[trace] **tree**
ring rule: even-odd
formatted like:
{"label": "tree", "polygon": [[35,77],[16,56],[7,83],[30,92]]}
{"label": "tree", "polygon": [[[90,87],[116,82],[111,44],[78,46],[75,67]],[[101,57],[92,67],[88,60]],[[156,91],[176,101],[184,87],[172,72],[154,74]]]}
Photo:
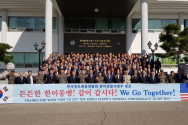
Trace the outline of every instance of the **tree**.
{"label": "tree", "polygon": [[162,45],[160,45],[161,48],[167,52],[164,54],[157,54],[155,55],[162,58],[166,58],[177,59],[179,64],[179,60],[183,61],[183,60],[187,61],[188,59],[188,58],[184,56],[184,58],[179,57],[180,54],[186,54],[188,51],[188,27],[184,28],[184,30],[182,31],[180,31],[180,25],[174,24],[170,24],[164,27],[165,32],[166,31],[165,33],[161,33],[159,36],[160,42],[162,42]]}
{"label": "tree", "polygon": [[10,57],[11,52],[6,51],[10,49],[13,47],[8,44],[4,43],[0,43],[0,60],[1,62],[5,62],[6,64],[10,62],[11,62],[11,60],[15,57],[11,56]]}

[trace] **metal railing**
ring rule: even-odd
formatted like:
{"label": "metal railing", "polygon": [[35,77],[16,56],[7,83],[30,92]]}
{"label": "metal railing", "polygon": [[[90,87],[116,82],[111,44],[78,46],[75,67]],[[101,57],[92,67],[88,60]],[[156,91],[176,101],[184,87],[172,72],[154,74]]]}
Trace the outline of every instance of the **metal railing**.
{"label": "metal railing", "polygon": [[[162,64],[162,67],[165,68],[178,68],[178,64]],[[188,64],[186,64],[186,67],[188,67]]]}
{"label": "metal railing", "polygon": [[123,30],[117,29],[73,29],[65,28],[65,33],[95,33],[110,34],[125,34],[125,30],[121,29]]}

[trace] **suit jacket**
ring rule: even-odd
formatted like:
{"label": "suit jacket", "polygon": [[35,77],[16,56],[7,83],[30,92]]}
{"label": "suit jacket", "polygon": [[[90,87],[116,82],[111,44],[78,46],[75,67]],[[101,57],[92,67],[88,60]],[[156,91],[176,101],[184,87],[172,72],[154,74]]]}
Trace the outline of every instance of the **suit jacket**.
{"label": "suit jacket", "polygon": [[69,76],[67,79],[68,83],[78,83],[78,80],[76,74],[74,79],[73,76]]}
{"label": "suit jacket", "polygon": [[[75,73],[76,73],[76,75],[80,74],[78,72],[78,70],[77,68]],[[75,70],[76,69],[72,69],[71,72],[75,71]]]}
{"label": "suit jacket", "polygon": [[148,59],[147,64],[150,64],[152,69],[153,67],[154,69],[154,61],[151,57],[150,59],[148,55],[147,57]]}
{"label": "suit jacket", "polygon": [[108,74],[105,78],[105,83],[113,83],[113,81],[114,79],[112,75],[110,73],[110,79]]}
{"label": "suit jacket", "polygon": [[[106,76],[103,70],[102,75],[105,79]],[[106,73],[107,75],[107,70]]]}
{"label": "suit jacket", "polygon": [[154,75],[154,81],[152,76],[151,75],[148,79],[149,83],[158,83],[157,79]]}
{"label": "suit jacket", "polygon": [[64,65],[63,67],[59,67],[58,69],[59,73],[61,69],[65,70],[65,69]]}
{"label": "suit jacket", "polygon": [[21,77],[17,77],[16,80],[16,84],[22,84],[27,83],[27,81],[26,77],[23,76],[23,78],[21,82]]}
{"label": "suit jacket", "polygon": [[144,71],[144,68],[147,68],[147,62],[144,67],[144,64],[142,64],[142,68]]}
{"label": "suit jacket", "polygon": [[91,74],[89,74],[87,79],[88,83],[95,83],[95,79],[97,77],[93,74],[91,79]]}
{"label": "suit jacket", "polygon": [[123,82],[123,78],[122,75],[119,74],[119,78],[118,79],[118,75],[115,75],[114,79],[114,83],[122,83]]}
{"label": "suit jacket", "polygon": [[148,83],[148,79],[147,75],[145,75],[145,79],[142,75],[140,78],[140,83]]}
{"label": "suit jacket", "polygon": [[[96,71],[95,69],[94,73],[97,78],[98,76],[97,69]],[[100,71],[99,70],[99,72],[100,72]]]}
{"label": "suit jacket", "polygon": [[140,75],[138,73],[136,77],[135,78],[134,73],[131,77],[131,82],[134,83],[140,83]]}
{"label": "suit jacket", "polygon": [[133,74],[133,70],[131,68],[128,73],[128,75],[132,76]]}
{"label": "suit jacket", "polygon": [[[29,74],[26,79],[27,80],[27,84],[31,84],[30,78]],[[34,82],[34,76],[32,76],[33,80],[33,84]]]}
{"label": "suit jacket", "polygon": [[177,83],[183,83],[185,78],[184,75],[181,75],[181,79],[180,80],[179,75],[176,75]]}
{"label": "suit jacket", "polygon": [[131,76],[129,75],[125,76],[127,75],[123,75],[123,83],[131,83]]}
{"label": "suit jacket", "polygon": [[47,81],[45,82],[49,84],[52,83],[56,83],[57,78],[56,77],[53,73],[53,77],[51,79],[51,74],[48,74],[46,77]]}

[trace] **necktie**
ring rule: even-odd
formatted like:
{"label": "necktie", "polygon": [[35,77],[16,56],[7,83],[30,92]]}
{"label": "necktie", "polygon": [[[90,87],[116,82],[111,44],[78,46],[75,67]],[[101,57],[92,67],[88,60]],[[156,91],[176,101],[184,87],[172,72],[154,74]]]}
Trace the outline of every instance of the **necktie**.
{"label": "necktie", "polygon": [[145,75],[144,78],[145,80]]}
{"label": "necktie", "polygon": [[21,82],[23,80],[22,76],[21,78]]}
{"label": "necktie", "polygon": [[153,76],[153,80],[154,82],[154,78]]}
{"label": "necktie", "polygon": [[92,75],[91,73],[91,77],[92,79]]}
{"label": "necktie", "polygon": [[135,79],[137,79],[137,76],[135,74]]}
{"label": "necktie", "polygon": [[51,75],[51,80],[52,78],[52,73]]}
{"label": "necktie", "polygon": [[110,80],[110,76],[109,74],[109,78]]}

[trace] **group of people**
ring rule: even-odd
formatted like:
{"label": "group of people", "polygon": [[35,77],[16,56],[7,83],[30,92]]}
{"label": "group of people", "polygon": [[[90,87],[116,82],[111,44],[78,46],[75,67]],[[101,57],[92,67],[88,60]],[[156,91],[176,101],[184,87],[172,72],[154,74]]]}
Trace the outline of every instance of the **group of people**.
{"label": "group of people", "polygon": [[52,53],[48,59],[43,58],[43,63],[40,70],[38,71],[38,75],[34,76],[32,74],[32,70],[28,71],[28,76],[23,76],[23,72],[21,72],[19,77],[14,75],[14,70],[12,71],[6,76],[9,84],[58,84],[58,83],[62,84],[66,84],[70,83],[72,84],[83,83],[98,83],[102,84],[107,83],[107,84],[114,83],[123,83],[127,84],[132,83],[143,83],[147,84],[152,83],[150,84],[165,83],[182,83],[187,80],[187,76],[182,74],[181,70],[178,70],[178,74],[176,76],[173,71],[168,75],[164,73],[163,69],[161,69],[161,63],[158,58],[155,62],[149,53],[140,57],[140,55],[136,54],[129,55],[128,53],[124,54],[120,54],[120,53],[116,55],[111,53],[107,54],[98,54],[100,53],[92,54],[87,53],[83,54],[77,53],[72,53],[67,55]]}

